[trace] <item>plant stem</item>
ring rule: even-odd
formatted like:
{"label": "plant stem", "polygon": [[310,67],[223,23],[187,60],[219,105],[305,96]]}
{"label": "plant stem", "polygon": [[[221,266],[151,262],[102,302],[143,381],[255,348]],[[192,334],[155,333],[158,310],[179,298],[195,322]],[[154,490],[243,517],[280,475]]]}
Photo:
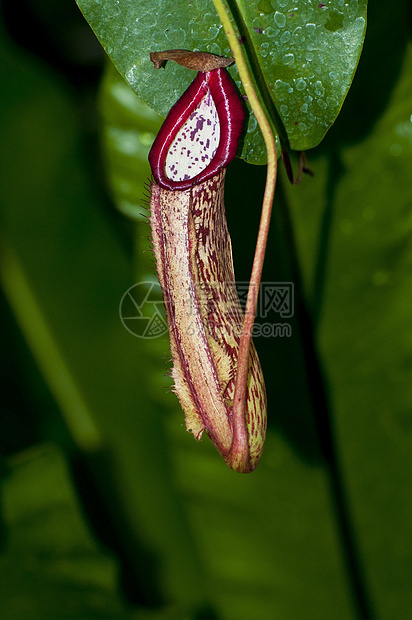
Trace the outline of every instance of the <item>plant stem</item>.
{"label": "plant stem", "polygon": [[261,278],[270,222],[277,175],[277,155],[275,139],[268,120],[257,96],[242,53],[238,38],[225,8],[221,0],[213,0],[217,12],[222,23],[232,51],[244,89],[263,135],[267,152],[267,172],[266,183],[262,206],[262,211],[257,240],[246,305],[245,314],[239,350],[233,409],[234,442],[237,444],[246,431],[245,412],[245,403],[247,382],[249,367],[249,354],[253,328],[256,313],[258,294]]}

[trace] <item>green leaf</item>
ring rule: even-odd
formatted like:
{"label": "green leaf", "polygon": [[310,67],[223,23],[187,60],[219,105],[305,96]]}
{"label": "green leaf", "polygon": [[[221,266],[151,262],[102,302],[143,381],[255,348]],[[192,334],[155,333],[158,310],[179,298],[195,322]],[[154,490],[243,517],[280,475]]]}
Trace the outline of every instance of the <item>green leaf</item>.
{"label": "green leaf", "polygon": [[[273,103],[284,124],[292,148],[299,150],[311,148],[319,143],[336,118],[352,81],[362,47],[366,23],[366,0],[344,4],[338,0],[331,0],[322,6],[309,0],[299,3],[298,7],[286,0],[255,0],[245,3],[240,1],[230,4],[239,33],[243,38],[252,74],[257,82],[262,103],[277,122],[273,110]],[[149,58],[149,52],[172,48],[199,49],[220,55],[231,56],[230,49],[211,0],[196,0],[190,3],[180,0],[165,0],[159,8],[148,0],[106,0],[102,3],[91,0],[78,0],[77,3],[118,70],[138,95],[163,117],[194,78],[192,72],[169,62],[166,70],[154,70]],[[251,163],[266,163],[263,140],[252,113],[248,122],[241,157]],[[228,69],[242,92],[236,66]]]}
{"label": "green leaf", "polygon": [[125,608],[116,591],[117,569],[114,559],[100,549],[87,530],[72,487],[70,477],[62,454],[55,447],[46,446],[21,454],[10,461],[3,487],[3,503],[8,531],[6,551],[0,557],[0,615],[9,620],[21,620],[29,615],[32,620],[63,617],[69,620],[130,620],[137,616]]}
{"label": "green leaf", "polygon": [[[231,51],[211,0],[198,0],[189,4],[183,0],[167,0],[162,6],[160,10],[149,1],[132,2],[127,0],[98,3],[86,0],[77,3],[117,69],[136,93],[154,110],[165,117],[171,107],[193,80],[194,73],[174,63],[168,63],[167,70],[155,70],[148,55],[152,51],[175,48],[198,49],[225,56],[231,56]],[[253,115],[249,120],[242,156],[255,163],[264,161],[266,157],[262,138]],[[235,67],[230,67],[229,71],[239,88],[240,81]]]}
{"label": "green leaf", "polygon": [[367,0],[345,3],[339,0],[327,0],[324,4],[312,1],[294,3],[287,0],[237,0],[236,4],[246,26],[264,81],[262,88],[268,90],[286,129],[291,148],[297,150],[304,150],[312,148],[319,144],[336,119],[352,82],[362,48],[365,34]]}
{"label": "green leaf", "polygon": [[[168,367],[166,337],[144,342],[126,332],[119,318],[120,297],[136,280],[129,240],[149,234],[146,226],[124,228],[100,201],[101,189],[93,189],[91,168],[79,147],[82,140],[69,91],[49,69],[40,69],[38,60],[20,56],[6,44],[2,49],[0,116],[2,141],[0,179],[2,255],[0,278],[14,313],[75,440],[84,447],[83,456],[95,465],[88,474],[107,499],[101,521],[109,516],[133,566],[131,586],[161,593],[155,609],[137,609],[138,617],[184,620],[212,617],[233,620],[267,619],[318,620],[368,618],[410,620],[411,598],[412,455],[410,365],[412,341],[410,331],[410,207],[412,54],[405,55],[407,1],[396,8],[382,0],[370,9],[370,33],[355,82],[340,118],[310,161],[316,175],[295,188],[280,180],[266,266],[265,282],[297,281],[291,273],[289,243],[280,207],[291,208],[306,301],[315,318],[322,366],[328,382],[331,423],[346,494],[343,498],[355,541],[356,563],[364,583],[354,596],[353,576],[344,561],[346,546],[339,529],[342,507],[336,506],[329,467],[319,454],[316,437],[326,420],[316,419],[302,344],[308,334],[291,318],[292,337],[259,338],[256,343],[264,368],[269,396],[269,433],[264,455],[256,473],[242,477],[228,470],[206,437],[199,445],[184,431],[182,412],[162,375]],[[60,451],[52,449],[13,464],[4,487],[4,506],[10,542],[2,557],[0,608],[7,620],[58,618],[106,617],[129,618],[115,591],[113,562],[97,549],[90,524],[79,512]],[[125,84],[108,75],[104,95],[110,185],[122,209],[135,218],[147,173],[140,137],[147,121],[148,133],[156,130]],[[248,280],[265,170],[238,161],[228,168],[226,199],[238,281]],[[81,430],[91,420],[108,453],[97,464]],[[140,273],[147,274],[149,252],[138,249]],[[359,593],[367,600],[367,612],[359,613]],[[75,390],[67,390],[67,378],[73,379]],[[29,386],[21,380],[21,389],[29,394]],[[282,320],[273,314],[266,322]]]}
{"label": "green leaf", "polygon": [[[412,343],[410,301],[412,294],[411,278],[412,260],[410,241],[412,230],[410,172],[412,165],[412,50],[410,44],[395,89],[391,92],[389,105],[370,132],[362,139],[364,128],[358,125],[349,144],[338,138],[349,129],[351,117],[341,117],[342,125],[331,132],[329,145],[310,160],[316,175],[314,179],[296,188],[287,188],[287,195],[292,211],[308,299],[318,323],[318,344],[331,396],[332,413],[338,452],[345,475],[345,484],[362,562],[376,617],[407,620],[412,604],[410,584],[412,576],[412,543],[411,539],[412,505],[410,490],[412,485],[411,364]],[[370,53],[369,64],[363,67],[362,76],[371,98],[380,91],[381,83],[388,75],[372,72],[376,58]],[[395,31],[398,41],[386,70],[391,76],[406,37],[401,23]],[[363,88],[351,102],[351,109],[360,109],[363,96]],[[386,17],[378,22],[384,28]]]}
{"label": "green leaf", "polygon": [[[261,618],[272,618],[273,614],[289,618],[327,618],[333,601],[339,601],[336,618],[351,619],[351,602],[348,596],[339,544],[335,534],[333,511],[329,495],[327,472],[321,467],[310,467],[274,429],[270,430],[263,461],[251,477],[239,476],[227,469],[207,438],[198,444],[182,429],[183,415],[176,398],[169,394],[167,400],[177,414],[168,420],[167,439],[171,447],[176,471],[175,493],[186,498],[185,506],[197,543],[201,548],[205,572],[211,580],[214,606],[224,618],[248,619],[256,614]],[[114,126],[119,127],[138,144],[138,133],[141,126],[140,104],[131,97],[131,88],[109,68],[104,81],[102,101],[106,122],[104,129],[106,160],[112,164],[108,172],[113,188],[123,187],[126,171],[131,171],[138,152],[132,148],[127,158],[121,143],[107,139]],[[257,219],[259,203],[255,190],[257,169],[239,162],[228,170],[229,186],[226,191],[229,214],[238,224],[248,218],[248,227],[241,226],[248,238],[238,242],[243,254],[253,248],[254,238],[250,233],[257,222],[251,222],[250,210]],[[298,333],[293,332],[292,341],[277,346],[276,361],[272,360],[272,349],[265,353],[272,361],[267,365],[269,388],[284,403],[292,398],[282,385],[287,378],[285,371],[287,356],[293,365],[299,365],[301,354]],[[310,416],[306,379],[298,372],[294,382],[299,388],[298,406],[301,416],[298,425],[305,430],[306,450],[315,452],[313,430],[308,430]],[[120,205],[125,201],[124,191],[115,191],[114,196]],[[294,506],[295,517],[291,526],[289,511],[285,508],[290,503]],[[281,280],[285,273],[280,270],[277,275],[270,273],[274,280]],[[328,579],[328,591],[324,591],[324,579]],[[278,238],[273,246],[282,245]],[[134,172],[129,178],[131,188]],[[126,200],[134,201],[132,193]],[[249,262],[244,270],[248,273],[250,266]],[[302,556],[309,559],[302,563]],[[290,597],[289,588],[295,593]]]}
{"label": "green leaf", "polygon": [[[131,266],[113,219],[107,219],[84,175],[88,167],[78,148],[78,133],[70,101],[55,83],[53,75],[13,53],[2,58],[1,129],[5,156],[1,158],[2,249],[1,282],[18,321],[76,443],[81,447],[85,458],[94,463],[93,478],[106,500],[105,519],[109,513],[130,565],[133,587],[160,594],[152,617],[160,617],[173,607],[178,617],[193,620],[212,605],[219,617],[248,620],[257,613],[259,618],[285,617],[328,618],[331,607],[337,606],[336,620],[347,620],[352,616],[328,489],[327,473],[320,467],[310,467],[273,428],[269,434],[265,460],[253,477],[237,476],[227,469],[209,441],[197,443],[184,431],[182,413],[175,397],[163,389],[167,338],[142,342],[124,329],[119,316],[119,301],[134,281]],[[120,177],[123,173],[124,152],[112,150],[123,142],[109,142]],[[14,547],[8,560],[16,568],[22,558]],[[96,465],[95,453],[104,455],[104,462]],[[115,113],[117,126],[121,126],[120,109]],[[12,620],[26,620],[25,611]],[[139,229],[138,236],[147,235],[147,229]],[[132,113],[136,105],[129,100]],[[131,181],[135,173],[130,165]],[[4,604],[11,604],[5,595]]]}
{"label": "green leaf", "polygon": [[80,147],[80,135],[72,101],[56,76],[12,47],[8,41],[0,40],[2,47],[0,121],[3,147],[0,158],[1,246],[0,279],[3,289],[37,363],[59,407],[73,441],[79,450],[91,461],[103,452],[102,464],[92,466],[95,483],[103,495],[134,581],[149,599],[149,604],[167,605],[177,598],[181,608],[203,608],[207,599],[199,571],[199,558],[192,545],[192,535],[173,489],[169,453],[164,435],[164,412],[158,405],[162,395],[152,399],[154,377],[157,392],[165,366],[162,356],[167,346],[164,338],[157,341],[154,350],[124,328],[119,315],[119,306],[123,295],[136,282],[123,231],[114,217],[109,217],[86,173],[90,169]]}
{"label": "green leaf", "polygon": [[107,63],[106,71],[101,90],[101,96],[103,124],[103,145],[105,150],[110,186],[117,206],[122,213],[135,220],[146,221],[147,210],[142,204],[142,190],[151,175],[150,167],[147,158],[152,143],[162,123],[162,118],[147,106],[131,89],[111,63]]}
{"label": "green leaf", "polygon": [[[412,507],[407,490],[411,487],[410,378],[410,254],[407,241],[410,235],[410,194],[409,173],[412,163],[412,124],[410,116],[412,56],[403,57],[404,33],[399,27],[403,13],[391,25],[399,40],[392,48],[385,70],[378,75],[373,70],[380,37],[375,34],[347,111],[330,134],[324,148],[316,151],[310,161],[316,175],[296,188],[281,179],[266,269],[268,282],[286,280],[285,235],[278,209],[282,201],[292,212],[307,303],[317,321],[321,361],[328,384],[335,446],[341,467],[349,515],[367,609],[364,616],[407,620],[412,603],[409,584],[411,578],[410,529]],[[204,553],[208,573],[215,575],[215,599],[227,618],[274,617],[301,619],[330,617],[352,619],[361,616],[347,584],[354,577],[343,570],[344,540],[338,545],[338,515],[332,507],[326,463],[316,461],[310,408],[298,325],[292,322],[292,338],[283,343],[281,338],[256,340],[268,383],[270,425],[268,441],[261,464],[251,478],[241,479],[220,468],[209,443],[191,444],[170,419],[169,436],[176,447],[177,486],[187,498],[191,519]],[[229,167],[226,198],[230,228],[233,233],[236,271],[240,280],[247,279],[249,266],[243,267],[243,258],[253,247],[254,212],[258,207],[263,177],[239,163]],[[384,105],[379,98],[382,83],[397,82],[392,67],[397,67],[403,58],[403,68],[395,91],[386,90],[390,105],[375,125]],[[364,109],[359,120],[365,90],[371,94],[371,106]],[[384,30],[386,16],[374,21]]]}

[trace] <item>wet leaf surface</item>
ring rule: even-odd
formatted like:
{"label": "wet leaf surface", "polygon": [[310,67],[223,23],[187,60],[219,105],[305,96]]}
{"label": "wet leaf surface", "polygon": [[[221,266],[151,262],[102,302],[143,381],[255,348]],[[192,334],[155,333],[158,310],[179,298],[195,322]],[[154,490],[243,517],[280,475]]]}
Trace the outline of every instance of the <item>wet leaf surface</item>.
{"label": "wet leaf surface", "polygon": [[[339,0],[330,0],[323,5],[309,0],[296,5],[288,0],[254,0],[250,2],[234,1],[230,5],[248,57],[251,71],[257,81],[260,98],[269,111],[274,104],[284,124],[292,148],[298,150],[312,148],[319,143],[336,118],[352,81],[362,47],[366,24],[366,0],[344,3]],[[149,58],[149,52],[178,48],[207,51],[219,55],[230,56],[231,52],[211,0],[195,0],[189,4],[181,0],[165,0],[155,9],[150,1],[112,0],[97,2],[90,0],[78,0],[77,3],[116,67],[137,94],[154,110],[164,117],[193,79],[193,73],[169,62],[166,69],[154,70]],[[255,117],[250,115],[241,156],[250,163],[264,163],[266,158],[262,137],[257,127]],[[235,66],[229,68],[229,72],[242,92],[237,70]]]}

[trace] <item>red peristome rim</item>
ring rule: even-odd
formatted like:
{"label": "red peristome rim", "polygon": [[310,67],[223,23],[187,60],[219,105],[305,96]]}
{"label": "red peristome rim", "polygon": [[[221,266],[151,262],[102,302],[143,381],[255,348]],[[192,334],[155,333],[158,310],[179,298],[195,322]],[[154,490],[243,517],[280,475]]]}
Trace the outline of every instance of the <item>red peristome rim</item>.
{"label": "red peristome rim", "polygon": [[[235,157],[240,136],[242,131],[245,114],[242,102],[229,76],[222,67],[208,72],[199,72],[189,87],[171,109],[164,122],[153,144],[148,157],[155,181],[163,188],[174,190],[185,190],[214,176],[220,168],[228,165]],[[165,164],[167,153],[179,130],[196,108],[209,89],[213,98],[220,123],[220,141],[214,157],[205,169],[193,178],[177,182],[173,181],[166,176],[165,169]]]}

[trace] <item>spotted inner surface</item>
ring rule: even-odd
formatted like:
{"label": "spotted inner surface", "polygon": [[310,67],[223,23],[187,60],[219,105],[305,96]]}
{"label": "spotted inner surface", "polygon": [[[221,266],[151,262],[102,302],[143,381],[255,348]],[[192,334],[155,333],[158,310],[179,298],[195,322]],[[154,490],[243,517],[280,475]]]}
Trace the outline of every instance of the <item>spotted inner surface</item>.
{"label": "spotted inner surface", "polygon": [[165,168],[166,174],[169,179],[176,182],[191,179],[204,170],[214,157],[220,140],[220,125],[216,107],[209,90],[195,110],[180,129],[170,147],[166,157]]}

